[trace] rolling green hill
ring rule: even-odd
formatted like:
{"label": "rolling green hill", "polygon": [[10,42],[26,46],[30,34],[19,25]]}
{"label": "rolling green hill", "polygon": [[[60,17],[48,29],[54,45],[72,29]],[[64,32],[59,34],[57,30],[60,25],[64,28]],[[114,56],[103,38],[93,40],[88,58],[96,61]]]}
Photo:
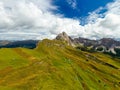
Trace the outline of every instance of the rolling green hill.
{"label": "rolling green hill", "polygon": [[70,46],[69,46],[64,42],[57,40],[48,40],[46,39],[41,42],[38,45],[35,49],[17,48],[4,48],[0,49],[0,90],[120,90],[120,59],[116,58],[112,58],[111,56],[101,53],[96,52],[92,53],[87,52],[78,50]]}

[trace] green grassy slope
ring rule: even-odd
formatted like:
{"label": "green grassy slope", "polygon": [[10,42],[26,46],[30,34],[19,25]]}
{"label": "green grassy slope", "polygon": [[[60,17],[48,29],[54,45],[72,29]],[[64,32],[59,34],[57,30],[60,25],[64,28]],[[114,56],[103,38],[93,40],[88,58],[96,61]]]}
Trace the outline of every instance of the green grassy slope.
{"label": "green grassy slope", "polygon": [[120,61],[119,59],[115,59],[107,55],[100,53],[90,53],[81,51],[73,48],[69,46],[66,46],[66,44],[59,41],[52,40],[48,40],[46,39],[41,42],[36,49],[33,50],[24,48],[4,49],[0,49],[0,90],[120,90]]}

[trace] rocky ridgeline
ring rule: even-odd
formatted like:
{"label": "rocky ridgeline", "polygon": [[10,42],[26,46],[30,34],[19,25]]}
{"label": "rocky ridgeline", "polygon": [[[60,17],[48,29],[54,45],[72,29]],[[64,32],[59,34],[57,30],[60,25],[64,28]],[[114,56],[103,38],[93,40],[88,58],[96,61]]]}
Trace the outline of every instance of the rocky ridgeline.
{"label": "rocky ridgeline", "polygon": [[64,32],[63,32],[59,34],[58,35],[56,38],[57,40],[61,40],[64,41],[69,45],[73,46],[74,47],[79,47],[77,46],[82,47],[87,47],[88,49],[88,47],[95,51],[104,52],[111,52],[113,54],[117,54],[117,50],[118,52],[120,48],[120,41],[117,41],[111,38],[105,38],[98,40],[92,40],[84,38],[78,37],[80,38],[75,38],[73,39]]}
{"label": "rocky ridgeline", "polygon": [[[68,44],[69,45],[74,47],[78,47],[80,50],[81,48],[85,50],[87,48],[89,48],[89,50],[103,52],[115,54],[115,55],[119,53],[119,57],[120,55],[120,41],[117,41],[111,38],[103,38],[99,40],[92,40],[80,37],[78,38],[72,38],[69,36],[64,32],[63,32],[59,34],[58,34],[55,39],[58,40],[60,40]],[[37,40],[32,40],[16,41],[11,41],[4,40],[0,41],[0,48],[13,48],[18,47],[31,48],[31,49],[35,48],[37,44],[39,41]]]}

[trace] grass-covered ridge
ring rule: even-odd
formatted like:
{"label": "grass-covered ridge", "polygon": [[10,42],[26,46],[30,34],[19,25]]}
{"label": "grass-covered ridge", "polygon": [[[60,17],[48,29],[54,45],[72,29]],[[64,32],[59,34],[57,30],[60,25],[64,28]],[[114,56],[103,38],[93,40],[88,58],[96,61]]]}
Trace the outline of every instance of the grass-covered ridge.
{"label": "grass-covered ridge", "polygon": [[0,90],[119,90],[120,88],[120,59],[113,58],[108,55],[101,53],[91,53],[78,50],[70,46],[67,46],[65,43],[58,40],[48,40],[46,39],[39,43],[36,49],[32,50],[32,49],[21,48],[5,49],[6,48],[0,49]]}

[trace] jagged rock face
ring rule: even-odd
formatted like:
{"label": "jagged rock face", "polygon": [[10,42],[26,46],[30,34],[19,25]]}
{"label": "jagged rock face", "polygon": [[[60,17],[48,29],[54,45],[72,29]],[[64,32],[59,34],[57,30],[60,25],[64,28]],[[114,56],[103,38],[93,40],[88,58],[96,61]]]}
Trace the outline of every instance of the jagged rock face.
{"label": "jagged rock face", "polygon": [[73,41],[74,40],[70,37],[64,32],[63,32],[57,35],[59,36],[56,37],[56,41],[57,40],[65,41],[68,45],[74,46]]}
{"label": "jagged rock face", "polygon": [[61,40],[66,42],[67,43],[69,44],[67,45],[75,46],[73,47],[81,45],[87,47],[91,47],[95,50],[96,50],[101,47],[103,47],[102,53],[103,52],[113,52],[111,53],[116,54],[115,48],[120,48],[120,41],[117,41],[111,38],[105,38],[98,40],[92,40],[84,38],[78,37],[80,38],[75,38],[73,39],[64,32],[63,32],[59,34],[58,35],[56,38],[57,40]]}
{"label": "jagged rock face", "polygon": [[96,40],[91,40],[84,38],[78,37],[80,38],[76,38],[73,40],[76,45],[79,44],[81,44],[88,47],[89,46],[94,46],[98,44],[100,42],[94,41]]}
{"label": "jagged rock face", "polygon": [[97,45],[96,44],[96,48],[98,46],[104,46],[106,48],[105,51],[106,52],[113,52],[111,53],[116,54],[115,48],[118,48],[120,46],[120,42],[118,41],[113,40],[115,39],[108,38],[104,38],[100,40],[97,41],[101,42]]}
{"label": "jagged rock face", "polygon": [[74,43],[79,44],[83,43],[81,44],[87,47],[91,46],[95,49],[93,50],[97,50],[97,48],[102,47],[104,47],[102,51],[105,52],[113,52],[111,53],[116,54],[115,48],[120,48],[120,41],[115,41],[114,39],[110,38],[105,38],[98,40],[91,40],[79,37],[80,38],[76,38],[74,39]]}
{"label": "jagged rock face", "polygon": [[104,48],[104,52],[113,52],[111,53],[116,54],[115,50],[114,49],[117,45],[117,41],[114,40],[110,38],[104,38],[98,41],[101,42],[95,47],[100,46],[104,46],[105,50]]}
{"label": "jagged rock face", "polygon": [[65,40],[65,41],[69,40],[69,39],[68,35],[64,32],[63,32],[59,34],[58,35],[56,38],[58,40]]}
{"label": "jagged rock face", "polygon": [[104,38],[98,41],[102,42],[100,44],[105,46],[109,48],[117,46],[120,46],[120,42],[118,41],[113,40],[115,39],[108,38]]}

